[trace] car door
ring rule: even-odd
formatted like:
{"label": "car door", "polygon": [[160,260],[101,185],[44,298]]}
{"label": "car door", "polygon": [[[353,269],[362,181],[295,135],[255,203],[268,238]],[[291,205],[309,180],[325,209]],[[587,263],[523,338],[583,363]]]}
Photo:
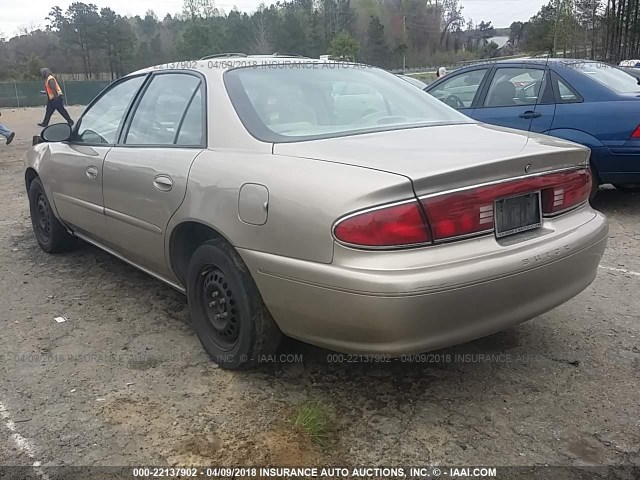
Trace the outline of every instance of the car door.
{"label": "car door", "polygon": [[427,89],[427,92],[443,102],[467,115],[472,116],[473,108],[485,82],[486,75],[490,70],[490,66],[484,66],[458,73],[453,73],[448,75],[442,80]]}
{"label": "car door", "polygon": [[110,151],[104,162],[104,200],[107,232],[109,245],[128,259],[160,275],[167,273],[164,251],[165,231],[167,224],[185,197],[188,174],[193,160],[206,146],[205,107],[206,103],[204,77],[194,72],[153,72],[131,111],[121,134],[119,144]]}
{"label": "car door", "polygon": [[117,135],[124,122],[125,115],[137,93],[144,82],[145,75],[121,79],[103,91],[89,106],[78,121],[71,138],[68,142],[50,144],[51,177],[50,182],[54,204],[62,220],[76,232],[98,239],[103,239],[105,225],[103,195],[103,163],[106,156],[116,142]]}
{"label": "car door", "polygon": [[553,98],[553,92],[548,77],[548,72],[544,65],[509,65],[497,67],[492,75],[487,89],[471,116],[478,121],[517,129],[542,133],[548,131],[551,127],[555,111],[555,104]]}

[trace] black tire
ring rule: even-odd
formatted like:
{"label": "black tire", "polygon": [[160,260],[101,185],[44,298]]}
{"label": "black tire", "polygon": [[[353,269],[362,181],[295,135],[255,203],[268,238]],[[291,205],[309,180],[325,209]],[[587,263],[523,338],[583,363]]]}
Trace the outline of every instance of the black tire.
{"label": "black tire", "polygon": [[66,228],[58,221],[53,212],[40,179],[36,177],[30,185],[28,193],[32,225],[35,237],[40,247],[47,253],[58,253],[71,250],[75,244],[75,238],[69,234]]}
{"label": "black tire", "polygon": [[640,183],[635,183],[623,184],[615,183],[613,184],[615,188],[621,191],[628,192],[640,192]]}
{"label": "black tire", "polygon": [[202,244],[192,255],[189,266],[187,280],[187,293],[191,322],[203,346],[213,360],[223,368],[231,370],[245,369],[257,365],[261,358],[276,353],[282,335],[263,302],[257,287],[246,266],[235,250],[223,240],[217,239]]}
{"label": "black tire", "polygon": [[600,184],[601,183],[600,178],[597,172],[594,168],[593,166],[590,166],[592,181],[591,189],[589,197],[589,202],[592,203],[596,197],[598,193]]}

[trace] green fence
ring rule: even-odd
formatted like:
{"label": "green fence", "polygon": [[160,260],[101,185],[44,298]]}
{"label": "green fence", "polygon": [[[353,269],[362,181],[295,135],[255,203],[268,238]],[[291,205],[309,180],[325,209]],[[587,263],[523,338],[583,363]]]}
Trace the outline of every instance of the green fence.
{"label": "green fence", "polygon": [[[17,107],[42,106],[46,104],[46,95],[39,92],[44,89],[44,81],[33,81],[31,82],[0,82],[0,107]],[[108,81],[58,81],[64,93],[65,101],[66,105],[87,105],[101,91],[111,83]]]}

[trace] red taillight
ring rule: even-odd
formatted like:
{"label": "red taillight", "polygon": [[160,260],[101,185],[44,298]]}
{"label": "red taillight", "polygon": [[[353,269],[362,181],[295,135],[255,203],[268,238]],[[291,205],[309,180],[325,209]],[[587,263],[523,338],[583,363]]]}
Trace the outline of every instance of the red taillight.
{"label": "red taillight", "polygon": [[635,139],[640,139],[640,124],[632,133],[630,138]]}
{"label": "red taillight", "polygon": [[494,226],[494,216],[493,207],[496,196],[494,191],[496,186],[456,192],[427,198],[422,202],[432,227],[434,241],[475,234],[485,231],[491,231]]}
{"label": "red taillight", "polygon": [[543,214],[554,214],[573,207],[587,201],[590,195],[592,178],[588,169],[563,172],[549,175],[553,181],[551,187],[547,188],[542,191]]}
{"label": "red taillight", "polygon": [[553,214],[580,204],[588,199],[591,183],[589,169],[580,169],[503,182],[495,184],[432,196],[421,200],[432,228],[434,241],[448,240],[453,238],[473,235],[494,230],[494,202],[498,199],[529,192],[542,191],[542,214]]}
{"label": "red taillight", "polygon": [[429,228],[417,202],[410,202],[368,211],[350,216],[339,222],[334,229],[335,238],[349,244],[367,247],[394,247],[421,244],[430,242]]}
{"label": "red taillight", "polygon": [[342,242],[363,247],[392,247],[416,245],[476,235],[494,230],[494,205],[496,200],[525,193],[541,191],[542,215],[552,215],[582,204],[588,200],[591,187],[591,177],[589,169],[583,168],[497,183],[429,196],[420,200],[424,214],[418,202],[408,202],[375,209],[351,215],[339,222],[334,229],[335,237]]}

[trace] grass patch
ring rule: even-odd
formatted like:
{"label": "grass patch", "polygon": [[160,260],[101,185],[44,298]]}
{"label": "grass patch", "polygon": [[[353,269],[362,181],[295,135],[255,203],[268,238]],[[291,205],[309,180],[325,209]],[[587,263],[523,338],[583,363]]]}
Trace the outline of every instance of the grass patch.
{"label": "grass patch", "polygon": [[309,402],[301,406],[294,420],[294,427],[308,436],[313,443],[324,449],[331,447],[333,443],[332,426],[332,411],[326,406],[317,401],[314,402]]}
{"label": "grass patch", "polygon": [[435,72],[431,73],[427,72],[423,72],[421,73],[409,73],[406,75],[413,77],[426,83],[429,84],[433,82],[437,79]]}

